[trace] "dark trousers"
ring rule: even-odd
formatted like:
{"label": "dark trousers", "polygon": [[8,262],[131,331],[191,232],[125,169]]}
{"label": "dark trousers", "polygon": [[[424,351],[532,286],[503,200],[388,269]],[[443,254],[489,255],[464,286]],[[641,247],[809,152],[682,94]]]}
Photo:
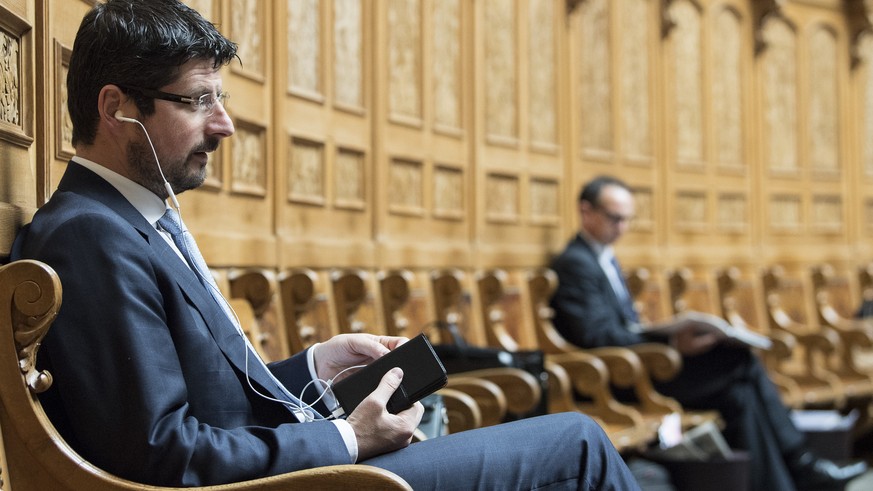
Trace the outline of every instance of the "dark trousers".
{"label": "dark trousers", "polygon": [[494,489],[591,490],[639,490],[638,485],[625,464],[600,427],[589,418],[577,413],[565,413],[532,418],[436,438],[413,444],[404,449],[361,462],[389,470],[403,477],[416,491],[429,489],[450,490]]}
{"label": "dark trousers", "polygon": [[750,458],[751,489],[757,491],[794,490],[795,486],[785,462],[785,456],[797,452],[804,443],[804,436],[794,425],[776,387],[770,380],[762,364],[755,355],[745,348],[720,345],[709,352],[698,356],[686,357],[680,375],[667,383],[656,384],[657,390],[666,395],[675,398],[687,409],[697,409],[718,410],[725,422],[724,437],[733,448],[747,450]]}

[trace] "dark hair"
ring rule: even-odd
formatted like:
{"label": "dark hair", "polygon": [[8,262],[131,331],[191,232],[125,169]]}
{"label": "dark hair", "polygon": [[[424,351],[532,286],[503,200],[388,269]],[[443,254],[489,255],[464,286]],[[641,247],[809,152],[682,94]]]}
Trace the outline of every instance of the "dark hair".
{"label": "dark hair", "polygon": [[[99,91],[108,84],[156,89],[175,81],[181,65],[191,60],[211,60],[217,69],[237,57],[237,45],[220,34],[214,25],[204,19],[199,13],[176,0],[109,0],[105,3],[98,3],[83,19],[74,41],[67,78],[68,108],[73,126],[72,143],[93,144],[99,117],[97,110]],[[141,113],[147,115],[154,113],[154,101],[131,90],[130,94]]]}
{"label": "dark hair", "polygon": [[626,190],[631,191],[628,185],[621,180],[611,176],[602,175],[593,179],[583,186],[580,192],[578,200],[581,202],[586,201],[594,205],[598,205],[599,198],[603,188],[607,186],[617,186]]}

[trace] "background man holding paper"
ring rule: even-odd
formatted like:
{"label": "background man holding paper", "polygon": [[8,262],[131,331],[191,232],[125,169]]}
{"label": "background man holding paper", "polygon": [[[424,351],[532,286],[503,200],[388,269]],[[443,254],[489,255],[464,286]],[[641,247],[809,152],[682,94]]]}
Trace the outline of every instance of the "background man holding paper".
{"label": "background man holding paper", "polygon": [[751,463],[751,490],[840,489],[850,480],[867,470],[863,463],[842,467],[811,454],[805,444],[803,435],[793,424],[776,388],[769,379],[762,364],[748,348],[737,343],[725,342],[727,336],[704,315],[678,319],[657,326],[656,332],[647,332],[641,325],[611,246],[626,232],[635,212],[635,203],[630,188],[619,179],[602,175],[582,187],[578,202],[581,228],[562,253],[553,260],[551,267],[558,274],[559,284],[550,304],[555,310],[555,326],[567,340],[581,347],[624,346],[653,341],[668,342],[683,354],[683,370],[671,382],[655,384],[659,391],[678,400],[687,409],[717,409],[725,421],[724,436],[733,448],[749,451]]}

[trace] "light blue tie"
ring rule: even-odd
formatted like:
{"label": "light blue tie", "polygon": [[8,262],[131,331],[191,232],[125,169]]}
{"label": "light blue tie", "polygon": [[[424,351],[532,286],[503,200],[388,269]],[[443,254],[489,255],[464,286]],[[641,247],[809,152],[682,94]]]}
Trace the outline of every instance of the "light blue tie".
{"label": "light blue tie", "polygon": [[[160,227],[170,234],[175,244],[199,279],[215,301],[222,309],[246,344],[250,357],[254,357],[267,373],[274,381],[285,396],[291,402],[299,407],[305,406],[299,399],[288,391],[272,374],[254,350],[239,324],[236,316],[228,303],[221,294],[219,289],[206,264],[193,237],[183,224],[177,211],[171,208],[167,208],[166,212],[157,222]],[[313,410],[303,408],[303,419],[322,419],[322,416]],[[292,412],[299,416],[298,412],[289,407]]]}

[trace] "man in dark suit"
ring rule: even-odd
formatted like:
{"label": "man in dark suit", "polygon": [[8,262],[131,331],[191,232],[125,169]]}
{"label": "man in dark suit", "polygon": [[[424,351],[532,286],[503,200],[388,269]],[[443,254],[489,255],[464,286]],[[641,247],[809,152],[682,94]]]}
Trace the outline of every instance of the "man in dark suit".
{"label": "man in dark suit", "polygon": [[345,419],[326,418],[335,403],[326,391],[324,401],[309,407],[319,389],[300,394],[309,381],[333,379],[346,368],[367,363],[397,347],[404,339],[369,335],[340,335],[282,362],[265,365],[253,351],[183,225],[175,194],[199,186],[204,180],[207,155],[235,131],[224,105],[220,68],[236,58],[236,47],[198,14],[175,0],[111,0],[97,4],[82,22],[73,47],[68,76],[68,96],[76,153],[53,196],[15,240],[11,259],[33,258],[56,269],[64,289],[63,306],[43,344],[41,364],[56,376],[52,388],[41,397],[50,418],[74,449],[96,466],[135,482],[180,486],[227,483],[318,466],[362,462],[395,471],[416,489],[488,486],[563,489],[637,489],[633,478],[599,426],[580,414],[557,415],[409,444],[424,411],[420,404],[394,415],[385,406],[404,375],[397,367],[385,375],[376,389]]}
{"label": "man in dark suit", "polygon": [[613,255],[612,246],[626,231],[635,213],[634,199],[628,186],[616,178],[601,176],[583,186],[578,202],[580,229],[561,254],[554,259],[551,266],[558,276],[559,284],[550,304],[555,310],[554,325],[567,340],[581,347],[626,346],[655,340],[669,342],[683,354],[683,369],[673,381],[657,384],[657,389],[691,409],[718,409],[726,422],[725,437],[734,448],[747,450],[750,454],[752,489],[764,491],[803,489],[840,489],[850,480],[867,470],[863,463],[840,467],[829,461],[815,458],[805,447],[803,435],[794,426],[776,388],[769,380],[761,363],[748,349],[723,342],[724,337],[703,325],[685,322],[670,338],[649,336],[641,331],[637,314],[625,285],[621,270]]}

